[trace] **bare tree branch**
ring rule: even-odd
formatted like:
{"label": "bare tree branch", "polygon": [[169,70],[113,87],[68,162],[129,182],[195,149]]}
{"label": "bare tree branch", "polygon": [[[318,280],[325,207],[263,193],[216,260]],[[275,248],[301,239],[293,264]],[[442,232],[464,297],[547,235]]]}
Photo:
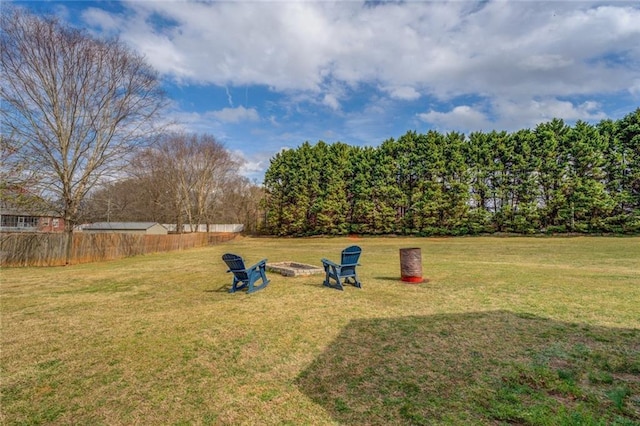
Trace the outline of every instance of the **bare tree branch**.
{"label": "bare tree branch", "polygon": [[1,105],[0,110],[3,140],[9,133],[18,150],[12,154],[17,162],[27,166],[37,163],[39,180],[30,184],[30,190],[39,192],[54,202],[61,202],[59,212],[71,226],[76,222],[81,204],[88,192],[102,179],[119,170],[134,151],[148,142],[159,131],[157,119],[165,103],[156,72],[138,55],[117,40],[106,41],[94,39],[85,32],[67,27],[55,19],[36,17],[18,8],[10,8],[1,15],[0,49],[1,53],[0,68],[2,75],[0,86]]}

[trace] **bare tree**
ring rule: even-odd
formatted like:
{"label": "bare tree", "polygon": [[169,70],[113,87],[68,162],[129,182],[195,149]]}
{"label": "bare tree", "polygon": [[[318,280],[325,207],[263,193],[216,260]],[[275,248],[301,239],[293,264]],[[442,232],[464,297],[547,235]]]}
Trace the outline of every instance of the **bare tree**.
{"label": "bare tree", "polygon": [[16,154],[25,164],[36,163],[40,174],[39,191],[47,198],[59,202],[58,210],[68,224],[69,236],[77,219],[79,206],[87,194],[96,183],[122,166],[128,155],[155,132],[156,120],[164,102],[156,72],[138,55],[117,40],[98,40],[84,32],[64,25],[54,18],[39,18],[19,8],[4,9],[0,19],[0,69],[2,76],[0,85],[2,134],[10,133],[20,149]]}
{"label": "bare tree", "polygon": [[125,178],[115,182],[109,181],[103,183],[89,194],[81,209],[81,219],[88,222],[105,221],[150,221],[166,223],[165,212],[157,209],[148,208],[155,203],[149,201],[146,196],[150,191],[144,188],[148,184],[150,189],[156,186],[149,180],[139,180],[135,178]]}
{"label": "bare tree", "polygon": [[33,163],[25,163],[17,158],[17,154],[20,150],[19,142],[9,136],[0,134],[0,207],[12,209],[23,209],[37,212],[46,211],[47,209],[40,200],[39,197],[32,196],[27,189],[37,180],[37,170]]}
{"label": "bare tree", "polygon": [[198,139],[191,137],[188,145],[196,147],[199,153],[194,159],[194,168],[195,172],[191,199],[192,207],[196,224],[206,224],[208,233],[209,226],[213,221],[216,213],[215,208],[218,204],[216,201],[221,198],[230,184],[239,179],[238,171],[241,161],[233,156],[219,143],[212,136],[204,135]]}
{"label": "bare tree", "polygon": [[221,206],[225,206],[225,208],[216,209],[216,220],[222,223],[241,223],[245,225],[244,228],[246,232],[256,232],[259,227],[259,223],[261,216],[261,202],[264,197],[264,192],[262,188],[245,177],[240,177],[228,184],[218,202]]}
{"label": "bare tree", "polygon": [[[172,222],[176,223],[178,232],[182,230],[184,224],[190,225],[193,231],[196,224],[211,224],[220,205],[217,201],[221,197],[229,183],[239,178],[237,170],[241,162],[232,156],[213,136],[182,133],[166,134],[156,145],[139,153],[133,161],[133,168],[142,189],[146,188],[147,193],[145,199],[155,201],[151,209],[160,210],[169,209],[172,213]],[[144,184],[153,181],[153,185]]]}
{"label": "bare tree", "polygon": [[87,218],[95,220],[119,221],[136,220],[176,224],[180,231],[186,225],[206,224],[208,232],[212,223],[243,223],[247,232],[256,232],[259,228],[263,213],[262,203],[264,195],[263,188],[237,173],[240,162],[224,149],[212,136],[206,135],[178,134],[165,135],[156,146],[137,152],[129,176],[117,182],[106,182],[97,190],[92,192],[83,210]]}

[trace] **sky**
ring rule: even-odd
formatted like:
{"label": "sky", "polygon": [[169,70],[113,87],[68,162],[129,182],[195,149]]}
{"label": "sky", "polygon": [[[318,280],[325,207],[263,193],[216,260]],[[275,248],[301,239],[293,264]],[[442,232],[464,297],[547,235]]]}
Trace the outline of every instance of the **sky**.
{"label": "sky", "polygon": [[640,107],[640,1],[486,1],[457,0],[453,1],[288,1],[284,0],[194,1],[148,0],[116,1],[13,1],[37,14],[51,14],[98,37],[117,37],[143,56],[157,70],[171,103],[167,113],[184,131],[212,135],[229,150],[245,160],[241,173],[260,184],[270,160],[277,152],[309,142],[340,142],[360,146],[376,146],[390,138],[398,138],[411,129],[423,134],[429,130],[461,132],[526,129],[558,117],[571,124],[578,120],[596,123],[603,119],[619,119]]}

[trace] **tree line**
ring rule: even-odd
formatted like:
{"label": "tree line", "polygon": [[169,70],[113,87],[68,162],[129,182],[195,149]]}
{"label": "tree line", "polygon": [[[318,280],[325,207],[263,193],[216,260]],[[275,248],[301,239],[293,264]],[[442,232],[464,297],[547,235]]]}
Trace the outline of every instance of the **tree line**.
{"label": "tree line", "polygon": [[195,231],[197,226],[224,223],[240,223],[245,225],[245,230],[252,232],[257,230],[262,192],[260,187],[237,173],[243,161],[234,156],[211,135],[176,132],[163,134],[153,146],[137,150],[131,157],[129,165],[117,181],[103,183],[89,195],[83,204],[81,219],[86,222],[107,221],[151,221],[176,225],[177,230]]}
{"label": "tree line", "polygon": [[321,141],[313,145],[306,142],[297,148],[283,151],[273,157],[265,176],[265,232],[278,235],[350,234],[463,235],[498,232],[527,234],[576,232],[585,233],[640,233],[640,108],[619,120],[604,120],[595,125],[580,121],[571,126],[559,118],[540,124],[534,128],[515,131],[474,132],[467,135],[456,132],[442,133],[431,130],[426,133],[408,132],[396,140],[390,139],[375,147],[357,147],[338,142],[330,144]]}
{"label": "tree line", "polygon": [[[139,55],[117,39],[104,40],[68,26],[53,17],[38,17],[11,5],[0,14],[0,189],[1,201],[56,213],[65,219],[71,241],[73,225],[86,221],[145,220],[190,225],[223,222],[243,222],[249,231],[257,229],[276,235],[302,235],[362,233],[371,234],[463,235],[490,232],[638,232],[640,228],[640,109],[617,121],[606,120],[594,125],[579,121],[572,127],[557,119],[523,131],[475,133],[408,132],[397,140],[390,139],[375,147],[355,147],[340,143],[305,143],[295,149],[280,152],[272,160],[261,189],[238,174],[242,161],[230,154],[212,135],[171,132],[165,113],[168,104],[157,72]],[[257,204],[265,191],[262,208]]]}
{"label": "tree line", "polygon": [[75,225],[87,221],[155,221],[180,225],[208,224],[220,222],[244,223],[249,230],[257,228],[259,187],[238,174],[243,161],[232,155],[212,135],[172,132],[173,124],[166,117],[167,100],[157,73],[142,56],[117,39],[102,39],[93,36],[86,31],[70,27],[52,16],[38,17],[19,7],[5,6],[0,17],[0,165],[0,201],[3,206],[33,214],[55,214],[65,219],[69,242]]}

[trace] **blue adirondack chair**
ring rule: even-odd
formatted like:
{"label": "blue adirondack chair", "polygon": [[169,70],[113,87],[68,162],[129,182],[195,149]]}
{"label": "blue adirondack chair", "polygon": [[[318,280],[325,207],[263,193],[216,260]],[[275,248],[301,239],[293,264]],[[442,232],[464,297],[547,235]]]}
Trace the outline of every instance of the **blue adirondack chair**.
{"label": "blue adirondack chair", "polygon": [[338,264],[324,258],[321,260],[323,264],[325,272],[325,279],[323,285],[336,289],[343,290],[343,284],[351,284],[358,288],[361,288],[361,283],[357,275],[356,267],[360,265],[358,262],[362,249],[357,246],[351,246],[344,249],[341,254],[341,263]]}
{"label": "blue adirondack chair", "polygon": [[[227,253],[222,256],[222,258],[229,268],[227,272],[233,272],[233,279],[232,288],[228,291],[231,293],[247,288],[247,293],[252,293],[266,287],[270,280],[267,279],[266,274],[266,259],[264,259],[252,266],[247,268],[244,263],[243,259],[238,255]],[[256,282],[260,280],[261,281],[257,286]]]}

